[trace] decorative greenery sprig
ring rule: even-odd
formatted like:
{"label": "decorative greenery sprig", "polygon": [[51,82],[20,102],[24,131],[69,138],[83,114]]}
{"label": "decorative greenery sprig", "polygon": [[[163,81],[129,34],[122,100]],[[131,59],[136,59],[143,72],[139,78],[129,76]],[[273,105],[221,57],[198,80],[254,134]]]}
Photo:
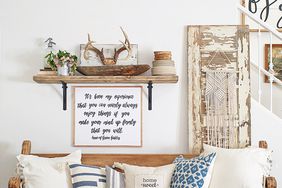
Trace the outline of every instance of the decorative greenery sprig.
{"label": "decorative greenery sprig", "polygon": [[65,65],[66,63],[69,68],[70,68],[70,71],[73,75],[77,69],[78,59],[76,55],[73,55],[68,52],[64,50],[64,51],[59,50],[55,55],[53,52],[51,52],[44,57],[47,59],[47,63],[48,63],[52,70],[57,70],[58,67],[61,67]]}

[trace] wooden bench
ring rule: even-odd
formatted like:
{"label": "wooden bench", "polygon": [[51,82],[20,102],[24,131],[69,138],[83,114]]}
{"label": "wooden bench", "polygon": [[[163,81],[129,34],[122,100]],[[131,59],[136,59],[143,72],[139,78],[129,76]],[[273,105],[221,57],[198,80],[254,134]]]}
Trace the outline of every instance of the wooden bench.
{"label": "wooden bench", "polygon": [[[99,166],[111,165],[115,162],[119,162],[133,164],[143,166],[158,166],[165,165],[171,163],[176,157],[181,154],[82,154],[82,162],[83,164]],[[62,157],[68,154],[37,154],[31,153],[31,142],[27,140],[23,142],[22,147],[21,153],[27,155],[36,155],[36,156],[52,158],[53,157]],[[21,181],[19,177],[13,177],[9,179],[8,188],[20,188]],[[272,177],[265,177],[265,188],[277,188],[276,178]],[[259,141],[259,148],[267,148],[267,141]],[[194,154],[185,154],[184,157],[187,158],[192,158],[198,156]]]}

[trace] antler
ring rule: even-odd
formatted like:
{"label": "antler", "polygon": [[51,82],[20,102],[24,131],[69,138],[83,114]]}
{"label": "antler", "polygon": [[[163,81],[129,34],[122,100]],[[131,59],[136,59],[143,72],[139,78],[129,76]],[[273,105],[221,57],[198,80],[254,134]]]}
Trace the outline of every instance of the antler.
{"label": "antler", "polygon": [[128,59],[131,56],[132,52],[130,41],[129,42],[128,36],[125,31],[124,31],[122,27],[120,27],[121,30],[125,38],[125,42],[120,41],[123,45],[122,47],[117,50],[115,48],[114,60],[116,63],[121,52],[125,51],[125,49],[128,53],[127,57],[124,59]]}
{"label": "antler", "polygon": [[88,34],[88,42],[85,46],[84,54],[84,58],[87,60],[89,60],[89,54],[86,52],[90,51],[94,51],[99,57],[102,63],[105,64],[105,58],[103,52],[103,48],[100,52],[100,50],[93,46],[94,41],[91,41],[90,34]]}
{"label": "antler", "polygon": [[132,52],[131,46],[130,42],[126,33],[123,29],[124,28],[120,27],[123,34],[125,38],[125,42],[119,41],[122,43],[122,47],[117,50],[116,48],[115,50],[114,57],[112,58],[105,58],[104,54],[103,53],[103,48],[100,50],[93,46],[94,41],[91,41],[89,33],[88,36],[88,42],[85,47],[84,53],[84,57],[87,61],[89,58],[89,54],[86,52],[90,51],[94,51],[100,58],[100,59],[104,65],[111,65],[116,64],[116,63],[121,52],[125,51],[125,49],[128,53],[127,57],[124,59],[128,59],[131,56]]}

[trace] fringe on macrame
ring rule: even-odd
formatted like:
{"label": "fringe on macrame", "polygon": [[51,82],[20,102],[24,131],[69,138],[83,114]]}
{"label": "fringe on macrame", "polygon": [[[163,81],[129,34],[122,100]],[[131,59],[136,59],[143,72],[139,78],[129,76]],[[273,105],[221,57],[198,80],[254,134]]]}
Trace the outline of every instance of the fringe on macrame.
{"label": "fringe on macrame", "polygon": [[215,146],[225,148],[234,148],[238,146],[238,130],[237,93],[237,89],[236,84],[237,76],[236,72],[212,71],[211,72],[207,71],[206,74],[206,88],[205,92],[206,112],[206,125],[204,138],[204,143]]}

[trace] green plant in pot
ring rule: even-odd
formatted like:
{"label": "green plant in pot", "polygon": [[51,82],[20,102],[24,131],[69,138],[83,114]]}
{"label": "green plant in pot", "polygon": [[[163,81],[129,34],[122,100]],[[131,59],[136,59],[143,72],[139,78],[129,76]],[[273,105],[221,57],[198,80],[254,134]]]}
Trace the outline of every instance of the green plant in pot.
{"label": "green plant in pot", "polygon": [[50,52],[50,53],[45,56],[45,57],[47,60],[47,62],[52,69],[57,71],[58,75],[66,76],[70,75],[74,75],[77,68],[78,63],[78,59],[76,55],[73,55],[66,51],[62,51],[60,50],[56,53]]}

